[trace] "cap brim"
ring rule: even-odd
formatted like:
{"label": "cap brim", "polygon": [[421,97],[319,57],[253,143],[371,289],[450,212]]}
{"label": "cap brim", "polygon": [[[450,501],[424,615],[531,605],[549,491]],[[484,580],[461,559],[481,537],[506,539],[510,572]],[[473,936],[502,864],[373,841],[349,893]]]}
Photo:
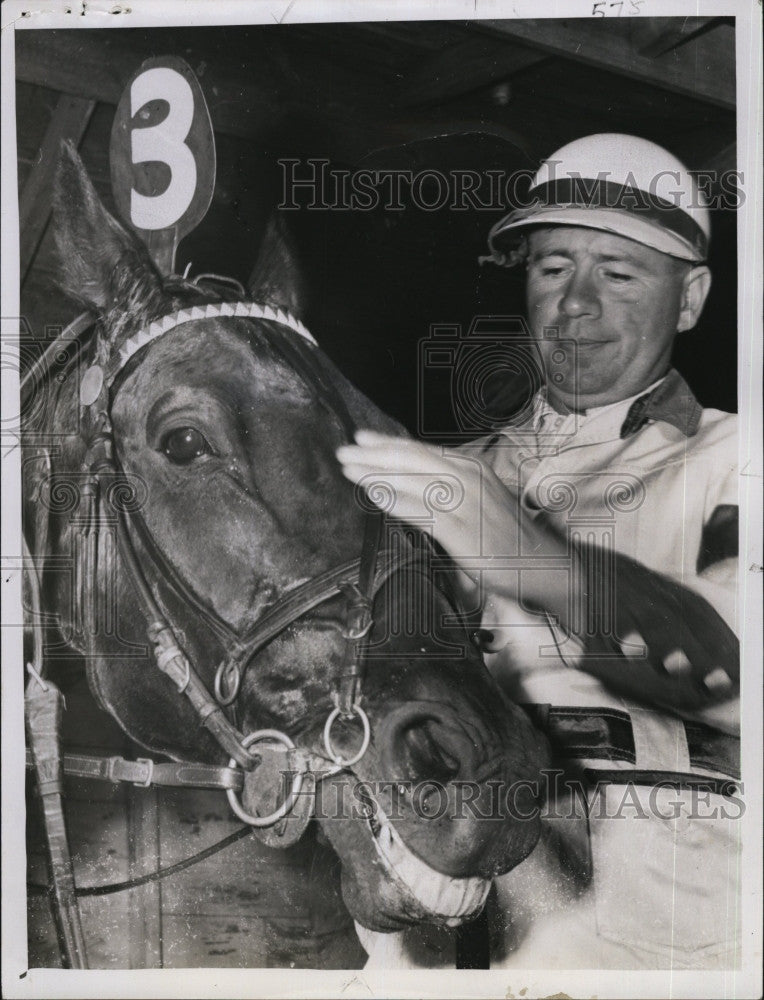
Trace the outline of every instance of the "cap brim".
{"label": "cap brim", "polygon": [[504,250],[511,249],[522,235],[522,230],[535,226],[558,225],[583,227],[610,233],[629,239],[671,256],[690,262],[699,263],[704,259],[695,247],[680,236],[652,222],[621,210],[598,207],[587,208],[582,206],[562,207],[558,205],[546,207],[537,206],[527,210],[515,211],[498,222],[489,233],[488,241],[491,252],[499,256]]}

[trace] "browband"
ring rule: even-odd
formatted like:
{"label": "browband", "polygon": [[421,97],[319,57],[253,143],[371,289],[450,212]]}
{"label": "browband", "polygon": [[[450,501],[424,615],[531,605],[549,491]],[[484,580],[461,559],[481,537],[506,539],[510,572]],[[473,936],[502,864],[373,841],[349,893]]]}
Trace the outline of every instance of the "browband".
{"label": "browband", "polygon": [[135,354],[149,344],[178,326],[191,321],[221,317],[242,318],[254,318],[274,322],[287,327],[314,346],[318,346],[316,341],[301,321],[283,309],[248,301],[214,303],[184,308],[154,321],[126,340],[106,372],[97,363],[88,368],[83,376],[80,388],[80,400],[83,406],[90,406],[98,397],[103,384],[111,385],[118,374]]}

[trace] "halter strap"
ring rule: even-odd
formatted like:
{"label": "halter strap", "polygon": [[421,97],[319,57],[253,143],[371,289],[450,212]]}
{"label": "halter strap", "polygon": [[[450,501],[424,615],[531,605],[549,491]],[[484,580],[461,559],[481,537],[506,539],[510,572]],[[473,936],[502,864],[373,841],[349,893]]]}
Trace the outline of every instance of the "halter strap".
{"label": "halter strap", "polygon": [[[372,508],[367,510],[361,557],[321,573],[286,595],[262,617],[250,623],[243,632],[236,633],[190,590],[158,548],[139,510],[127,504],[120,507],[115,518],[118,552],[145,618],[157,668],[174,682],[180,695],[189,700],[201,723],[230,758],[229,767],[252,771],[258,766],[247,745],[259,734],[244,735],[236,726],[235,703],[241,678],[253,656],[292,623],[341,593],[348,601],[343,660],[335,693],[335,708],[328,718],[324,733],[325,757],[319,750],[317,757],[339,769],[352,766],[365,753],[370,737],[368,720],[361,703],[369,639],[374,624],[373,605],[378,592],[392,574],[406,567],[413,571],[426,571],[418,552],[380,554],[384,515]],[[97,550],[101,477],[121,471],[113,445],[110,412],[116,377],[144,348],[184,323],[220,317],[262,321],[264,334],[271,349],[304,381],[316,399],[339,423],[346,438],[352,440],[356,424],[341,391],[308,330],[288,312],[258,303],[245,301],[212,303],[179,310],[156,320],[124,342],[119,351],[98,350],[79,387],[88,444],[84,465],[90,475],[88,531],[94,535],[90,549]],[[193,614],[199,616],[228,653],[216,670],[214,699],[179,641],[171,618],[163,609],[139,557],[147,557],[157,576],[156,585],[165,584]],[[347,759],[337,754],[331,742],[331,725],[337,715],[360,721],[365,733],[360,750]],[[96,581],[91,559],[83,569],[87,605],[94,600]],[[236,682],[223,691],[223,681],[231,674]],[[297,336],[278,336],[279,326]],[[294,788],[288,803],[290,809],[297,793]],[[224,710],[232,705],[232,719]],[[140,540],[140,555],[133,546]]]}

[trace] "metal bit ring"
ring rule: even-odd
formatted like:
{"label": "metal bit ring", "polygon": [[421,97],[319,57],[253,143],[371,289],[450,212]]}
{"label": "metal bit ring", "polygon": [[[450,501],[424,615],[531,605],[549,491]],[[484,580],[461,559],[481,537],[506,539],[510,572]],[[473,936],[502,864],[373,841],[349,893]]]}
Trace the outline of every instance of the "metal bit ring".
{"label": "metal bit ring", "polygon": [[[254,827],[267,827],[272,826],[287,815],[294,807],[301,790],[304,778],[304,771],[297,771],[293,776],[291,789],[283,803],[270,814],[264,817],[253,816],[246,812],[238,800],[234,789],[226,789],[226,795],[230,806],[233,812],[243,821]],[[295,744],[286,734],[274,729],[263,729],[251,733],[242,740],[242,744],[246,749],[253,743],[269,740],[280,743],[288,749],[295,749]],[[229,767],[234,769],[237,765],[236,760],[232,757],[229,761]]]}
{"label": "metal bit ring", "polygon": [[340,767],[349,767],[361,760],[368,748],[370,741],[370,724],[367,715],[358,703],[351,708],[351,718],[356,716],[360,719],[363,729],[363,737],[360,749],[354,756],[344,759],[335,749],[331,741],[331,730],[335,720],[342,714],[340,707],[335,707],[330,713],[326,721],[323,734],[324,746],[329,757]]}

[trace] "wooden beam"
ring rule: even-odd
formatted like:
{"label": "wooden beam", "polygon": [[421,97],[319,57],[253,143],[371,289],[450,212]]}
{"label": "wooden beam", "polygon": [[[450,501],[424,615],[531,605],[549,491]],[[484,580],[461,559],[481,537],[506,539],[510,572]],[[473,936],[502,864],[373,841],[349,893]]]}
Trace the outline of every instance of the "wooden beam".
{"label": "wooden beam", "polygon": [[[213,61],[205,51],[203,40],[194,51],[183,49],[183,56],[192,67],[200,64],[204,67],[198,74],[216,131],[241,138],[263,133],[294,111],[315,116],[318,109],[346,104],[348,96],[362,105],[383,107],[384,100],[377,82],[364,90],[360,74],[341,69],[314,40],[278,33],[270,41],[266,36],[259,37],[245,63],[237,63],[237,75],[221,60]],[[116,39],[110,31],[104,40],[93,38],[89,32],[19,32],[17,37],[16,74],[18,80],[76,96],[116,105],[126,82],[144,59],[154,53],[148,44],[137,39],[132,47]]]}
{"label": "wooden beam", "polygon": [[56,169],[61,140],[68,139],[78,146],[93,112],[96,101],[64,94],[59,100],[54,110],[38,155],[20,197],[19,212],[20,247],[20,269],[22,284],[31,264],[48,222],[51,210],[49,193],[52,189],[54,173]]}
{"label": "wooden beam", "polygon": [[714,22],[715,18],[705,17],[684,17],[680,18],[641,18],[632,36],[636,51],[641,55],[651,58],[655,58],[674,48],[689,41]]}
{"label": "wooden beam", "polygon": [[443,101],[504,79],[521,70],[545,60],[548,56],[535,49],[506,42],[496,42],[488,37],[476,36],[446,48],[420,61],[415,71],[405,75],[400,83],[401,105],[413,106]]}
{"label": "wooden beam", "polygon": [[633,43],[633,33],[638,30],[640,18],[594,18],[567,20],[541,20],[477,21],[474,25],[495,34],[517,40],[543,51],[627,76],[728,109],[736,107],[735,81],[735,31],[731,25],[724,23],[665,55],[654,59],[639,53]]}
{"label": "wooden beam", "polygon": [[354,28],[367,34],[384,38],[419,54],[428,50],[435,52],[464,40],[472,33],[468,22],[446,21],[393,21],[391,22],[366,22],[354,24]]}
{"label": "wooden beam", "polygon": [[[342,102],[322,102],[319,110],[311,83],[328,71],[317,56],[306,71],[304,57],[293,64],[300,75],[301,87],[281,69],[281,84],[274,84],[271,58],[267,78],[257,59],[246,68],[250,78],[228,79],[220,67],[208,64],[201,81],[216,132],[247,139],[267,134],[269,128],[291,113],[321,123],[325,147],[313,149],[311,156],[325,155],[352,164],[372,152],[438,136],[469,133],[493,135],[525,149],[526,143],[517,132],[485,117],[454,121],[452,116],[390,114],[389,106],[374,107],[361,102],[357,108]],[[17,77],[24,82],[116,105],[123,87],[143,57],[140,51],[122,51],[110,39],[107,53],[102,42],[89,37],[77,37],[75,44],[57,33],[22,32],[17,39]],[[279,59],[293,62],[294,53],[285,45],[276,52]],[[29,41],[30,35],[45,36]]]}
{"label": "wooden beam", "polygon": [[[76,97],[117,105],[126,82],[149,53],[115,44],[113,36],[102,40],[93,38],[89,32],[30,32],[18,32],[16,40],[16,75],[18,80]],[[273,80],[263,77],[263,86],[243,86],[231,80],[220,78],[211,67],[200,77],[216,131],[241,137],[248,137],[272,123],[278,114],[283,114],[288,98],[280,92]],[[252,68],[251,74],[263,75]],[[253,66],[259,66],[258,60],[253,60]]]}

